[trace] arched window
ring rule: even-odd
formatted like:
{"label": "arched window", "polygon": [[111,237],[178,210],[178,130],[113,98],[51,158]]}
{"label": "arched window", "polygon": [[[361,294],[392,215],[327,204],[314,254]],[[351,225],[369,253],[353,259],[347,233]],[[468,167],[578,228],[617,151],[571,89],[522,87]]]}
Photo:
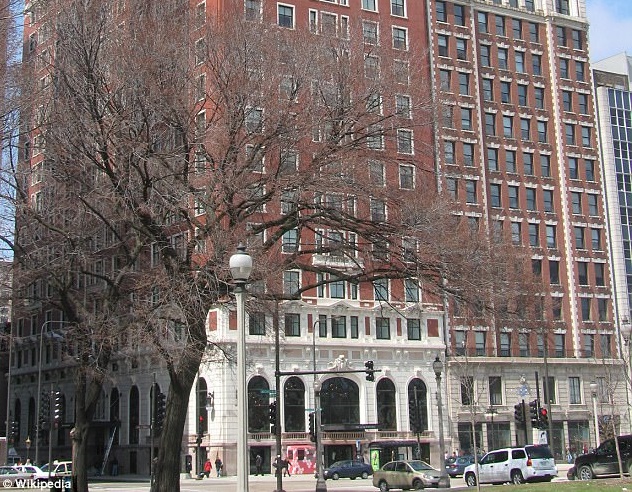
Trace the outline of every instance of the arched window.
{"label": "arched window", "polygon": [[30,437],[31,440],[33,440],[35,436],[36,408],[35,400],[32,396],[29,400],[28,420],[27,425],[27,437]]}
{"label": "arched window", "polygon": [[208,423],[206,405],[206,400],[208,392],[208,387],[206,382],[204,378],[198,378],[196,395],[197,419],[198,423],[198,427],[197,432],[208,433]]}
{"label": "arched window", "polygon": [[333,377],[322,383],[320,397],[322,411],[321,416],[321,424],[337,424],[360,423],[359,412],[359,389],[356,383],[349,379],[344,377]]}
{"label": "arched window", "polygon": [[425,384],[422,380],[415,378],[408,384],[408,402],[410,427],[411,431],[420,433],[428,429],[427,389]]}
{"label": "arched window", "polygon": [[376,388],[377,411],[379,430],[397,430],[396,397],[396,392],[394,383],[390,379],[384,378],[377,383]]}
{"label": "arched window", "polygon": [[139,444],[140,408],[139,389],[135,386],[131,386],[129,398],[129,416],[128,423],[129,427],[128,431],[129,439],[129,444]]}
{"label": "arched window", "polygon": [[256,376],[249,381],[248,386],[248,432],[270,432],[269,411],[269,384],[262,376]]}
{"label": "arched window", "polygon": [[13,437],[19,442],[21,438],[22,429],[21,428],[21,403],[19,399],[16,399],[14,406],[14,413],[13,420],[16,424],[16,435]]}
{"label": "arched window", "polygon": [[[112,388],[110,395],[110,422],[115,424],[117,427],[120,426],[120,399],[119,390],[116,388]],[[119,437],[120,429],[113,430],[112,428],[111,432],[115,432],[114,440],[113,441],[113,445],[119,445]]]}
{"label": "arched window", "polygon": [[291,377],[284,383],[284,430],[287,432],[305,432],[305,386],[301,379],[297,377]]}

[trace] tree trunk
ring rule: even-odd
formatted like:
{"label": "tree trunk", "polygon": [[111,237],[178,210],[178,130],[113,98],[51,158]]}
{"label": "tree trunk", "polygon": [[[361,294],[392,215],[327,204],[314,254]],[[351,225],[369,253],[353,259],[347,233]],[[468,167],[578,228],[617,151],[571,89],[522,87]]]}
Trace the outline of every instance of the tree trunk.
{"label": "tree trunk", "polygon": [[89,466],[88,461],[87,447],[89,427],[86,421],[80,422],[79,414],[78,412],[74,428],[70,432],[72,448],[72,460],[73,464],[72,471],[72,492],[88,492],[87,470]]}
{"label": "tree trunk", "polygon": [[202,358],[203,349],[198,349],[199,345],[194,343],[187,350],[187,354],[183,359],[176,374],[171,374],[171,382],[166,403],[166,414],[160,438],[157,461],[155,465],[155,475],[151,488],[151,492],[178,492],[180,488],[181,459],[184,430],[189,404],[190,393]]}

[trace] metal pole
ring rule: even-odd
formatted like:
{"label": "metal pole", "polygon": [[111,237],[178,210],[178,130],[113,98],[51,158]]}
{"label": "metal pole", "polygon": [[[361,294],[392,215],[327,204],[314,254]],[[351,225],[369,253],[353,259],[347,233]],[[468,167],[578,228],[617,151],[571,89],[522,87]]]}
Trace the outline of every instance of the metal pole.
{"label": "metal pole", "polygon": [[324,477],[323,465],[322,446],[321,414],[320,393],[320,385],[321,384],[315,383],[315,418],[316,440],[317,477],[315,492],[327,492],[327,487]]}
{"label": "metal pole", "polygon": [[[280,332],[278,306],[278,302],[277,302],[274,314],[275,342],[275,383],[276,387],[275,402],[275,418],[276,426],[275,431],[276,449],[277,455],[283,459],[282,452],[282,445],[281,424],[280,417],[281,413],[280,408],[280,395],[281,391],[280,372]],[[276,486],[276,492],[284,492],[283,488],[282,471],[281,469],[277,467]]]}
{"label": "metal pole", "polygon": [[596,448],[599,447],[600,443],[599,427],[599,423],[597,411],[597,393],[596,391],[592,391],[592,395],[593,409],[594,418],[595,436]]}
{"label": "metal pole", "polygon": [[238,331],[237,354],[237,377],[238,381],[237,402],[238,409],[237,422],[238,427],[237,444],[237,490],[241,492],[248,492],[249,488],[248,483],[249,470],[248,447],[247,443],[248,435],[247,387],[246,372],[245,299],[245,289],[244,282],[239,282],[235,289],[235,293],[237,304],[237,319]]}
{"label": "metal pole", "polygon": [[6,454],[5,452],[4,461],[5,465],[8,465],[8,458],[10,430],[11,412],[10,408],[11,382],[12,353],[13,341],[13,328],[11,325],[11,329],[9,339],[9,357],[7,387],[6,415],[5,430],[5,435],[7,439]]}
{"label": "metal pole", "polygon": [[528,444],[529,440],[528,441],[528,436],[526,414],[525,402],[523,398],[522,402],[522,406],[523,424],[524,436],[525,440],[525,444]]}
{"label": "metal pole", "polygon": [[416,386],[413,388],[415,407],[415,416],[414,414],[415,422],[416,433],[417,447],[417,459],[421,459],[421,453],[420,430],[421,426],[420,417],[420,412],[417,392],[418,388]]}
{"label": "metal pole", "polygon": [[[39,467],[39,437],[40,433],[39,424],[39,417],[41,405],[41,385],[42,367],[42,363],[43,331],[48,322],[48,320],[42,324],[40,331],[39,338],[40,336],[39,344],[38,367],[38,384],[37,388],[36,411],[36,418],[35,453],[35,464]],[[50,466],[50,459],[49,461],[49,468]]]}
{"label": "metal pole", "polygon": [[154,371],[153,375],[152,388],[151,394],[152,394],[151,400],[150,417],[150,479],[151,487],[153,487],[155,476],[154,451],[155,439],[155,428],[156,406],[157,401],[156,380],[156,374]]}
{"label": "metal pole", "polygon": [[436,372],[437,393],[438,417],[440,456],[440,463],[443,463],[440,467],[441,474],[438,486],[440,488],[450,488],[450,479],[446,472],[444,461],[445,452],[445,448],[443,424],[442,397],[441,399],[441,374]]}
{"label": "metal pole", "polygon": [[[51,478],[52,460],[52,442],[53,420],[51,419],[49,413],[49,432],[48,455],[48,482]],[[51,383],[50,391],[51,411],[52,413],[52,409],[54,400],[53,384]]]}

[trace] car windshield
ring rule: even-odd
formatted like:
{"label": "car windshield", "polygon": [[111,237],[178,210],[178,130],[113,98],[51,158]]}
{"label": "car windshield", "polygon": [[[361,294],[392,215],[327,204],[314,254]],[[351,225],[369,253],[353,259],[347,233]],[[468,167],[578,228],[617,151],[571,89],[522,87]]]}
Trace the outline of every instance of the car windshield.
{"label": "car windshield", "polygon": [[459,458],[457,459],[457,463],[462,464],[469,464],[471,460],[468,458],[462,457],[464,458]]}
{"label": "car windshield", "polygon": [[432,470],[433,468],[428,464],[422,461],[412,461],[408,464],[416,471]]}
{"label": "car windshield", "polygon": [[550,448],[547,446],[528,446],[525,448],[530,459],[548,459],[553,458]]}
{"label": "car windshield", "polygon": [[344,466],[346,462],[344,461],[337,461],[339,462],[334,462],[331,466],[330,464],[330,468],[336,467],[340,467]]}
{"label": "car windshield", "polygon": [[48,464],[44,464],[40,469],[41,471],[48,472],[49,465]]}

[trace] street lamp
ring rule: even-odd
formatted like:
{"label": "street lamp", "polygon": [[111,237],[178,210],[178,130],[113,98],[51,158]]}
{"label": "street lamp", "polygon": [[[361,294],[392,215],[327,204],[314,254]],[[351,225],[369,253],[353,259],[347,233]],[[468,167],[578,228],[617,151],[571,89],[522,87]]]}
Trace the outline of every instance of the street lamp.
{"label": "street lamp", "polygon": [[441,473],[438,485],[438,488],[450,488],[450,479],[446,472],[444,460],[445,458],[445,447],[443,425],[443,417],[441,391],[441,376],[443,368],[443,364],[438,354],[432,364],[432,366],[435,374],[437,387],[438,422],[439,430],[440,463],[440,473]]}
{"label": "street lamp", "polygon": [[597,394],[598,386],[596,382],[592,381],[590,385],[593,407],[594,422],[595,432],[595,438],[596,446],[594,447],[599,447],[600,443],[599,428],[599,422],[597,412]]}
{"label": "street lamp", "polygon": [[27,453],[27,461],[31,460],[30,459],[30,451],[31,443],[30,436],[27,436],[25,442]]}
{"label": "street lamp", "polygon": [[237,405],[238,409],[237,420],[238,431],[237,438],[237,489],[241,492],[248,492],[249,462],[247,440],[248,420],[247,397],[246,365],[245,306],[245,297],[246,291],[245,286],[252,270],[252,257],[246,253],[244,245],[240,243],[235,254],[230,257],[229,264],[231,274],[236,285],[234,290],[237,304],[237,328],[238,332],[237,351]]}

